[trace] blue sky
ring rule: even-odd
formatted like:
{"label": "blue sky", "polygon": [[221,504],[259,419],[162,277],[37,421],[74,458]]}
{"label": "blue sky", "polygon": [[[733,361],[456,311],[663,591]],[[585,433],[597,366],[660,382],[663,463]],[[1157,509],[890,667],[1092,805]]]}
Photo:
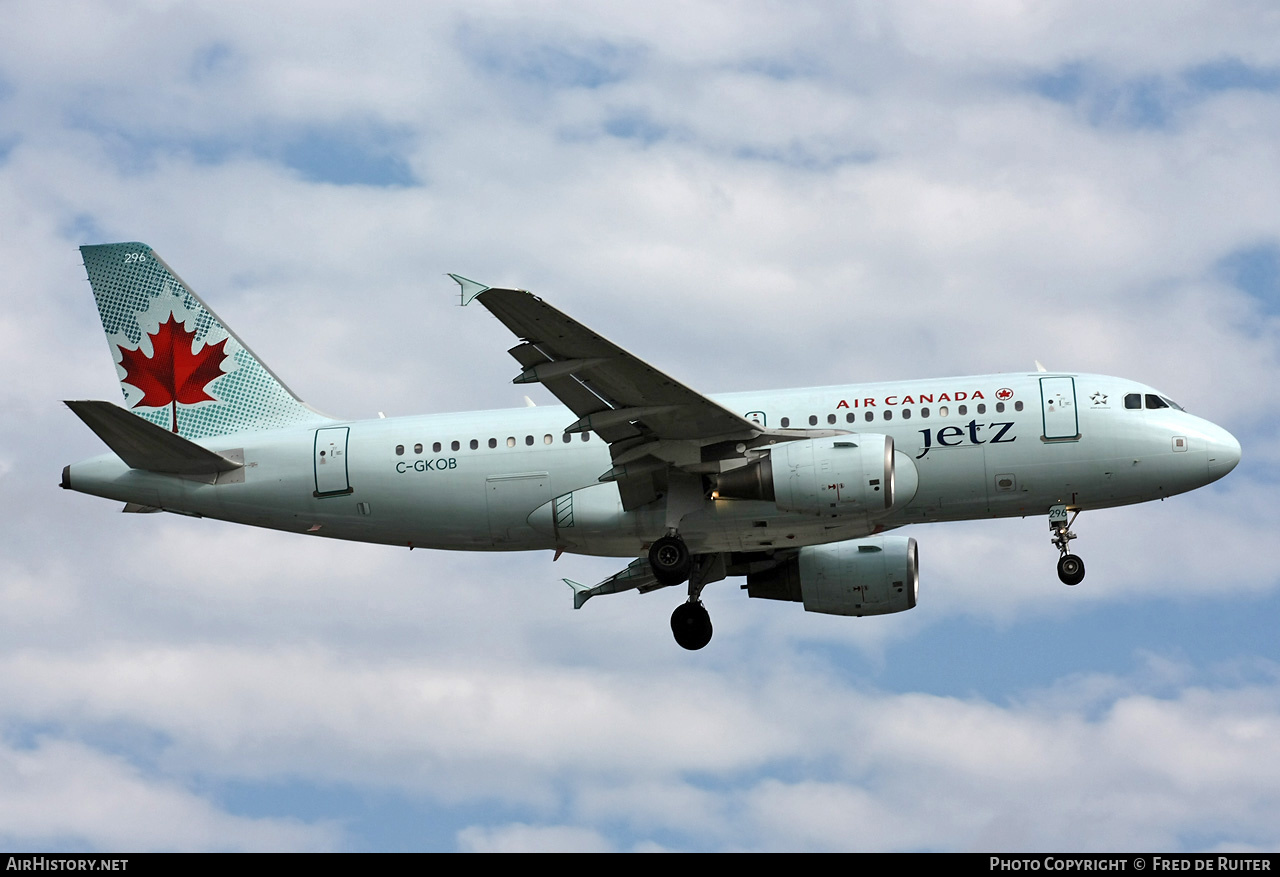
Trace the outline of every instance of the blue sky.
{"label": "blue sky", "polygon": [[[0,552],[0,846],[53,850],[1128,850],[1275,849],[1280,842],[1280,592],[1273,543],[1280,257],[1280,17],[1265,3],[1124,4],[679,5],[642,11],[596,4],[366,4],[366,13],[289,2],[213,8],[158,2],[15,3],[0,38],[0,245],[5,258],[0,491],[10,510]],[[58,470],[100,447],[59,401],[119,394],[75,247],[117,239],[148,241],[305,401],[344,418],[519,406],[528,387],[512,388],[508,334],[482,312],[459,308],[446,272],[529,288],[689,385],[708,392],[1054,368],[1122,375],[1151,384],[1240,438],[1245,460],[1224,482],[1159,504],[1083,514],[1075,527],[1090,576],[1076,589],[1059,585],[1043,519],[921,526],[921,605],[898,616],[846,620],[745,597],[732,582],[706,589],[717,636],[704,652],[684,653],[669,640],[670,594],[620,594],[575,611],[561,579],[602,580],[619,560],[449,554],[338,544],[165,515],[138,516],[56,487]]]}

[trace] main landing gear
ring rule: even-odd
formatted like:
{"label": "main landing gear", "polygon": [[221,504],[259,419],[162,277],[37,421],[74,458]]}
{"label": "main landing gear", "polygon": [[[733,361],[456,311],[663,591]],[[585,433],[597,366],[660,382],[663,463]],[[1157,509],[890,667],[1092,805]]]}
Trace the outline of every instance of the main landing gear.
{"label": "main landing gear", "polygon": [[[715,575],[714,555],[700,555],[695,560],[683,539],[673,533],[658,539],[649,547],[648,560],[654,576],[661,585],[676,585],[689,580],[689,596],[687,601],[676,608],[671,617],[671,628],[677,643],[686,650],[698,650],[709,644],[713,631],[709,614],[700,599],[701,590]],[[723,570],[719,570],[718,578],[723,578]]]}
{"label": "main landing gear", "polygon": [[678,535],[666,535],[653,542],[649,550],[648,557],[649,563],[655,577],[661,585],[668,586],[680,584],[688,579],[693,565],[693,559],[685,542]]}
{"label": "main landing gear", "polygon": [[688,601],[676,607],[671,617],[671,628],[677,643],[686,650],[698,650],[706,646],[712,637],[713,629],[709,614],[699,599],[691,596]]}
{"label": "main landing gear", "polygon": [[1078,585],[1085,576],[1085,566],[1081,558],[1069,552],[1069,542],[1078,536],[1069,529],[1080,512],[1079,508],[1068,517],[1068,508],[1060,504],[1051,507],[1049,514],[1049,525],[1052,532],[1051,543],[1059,549],[1061,556],[1057,565],[1058,576],[1063,583],[1070,586]]}

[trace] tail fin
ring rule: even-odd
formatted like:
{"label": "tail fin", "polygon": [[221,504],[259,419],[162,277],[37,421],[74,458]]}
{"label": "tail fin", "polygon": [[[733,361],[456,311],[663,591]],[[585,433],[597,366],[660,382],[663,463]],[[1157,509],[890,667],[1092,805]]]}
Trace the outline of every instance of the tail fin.
{"label": "tail fin", "polygon": [[126,406],[142,418],[191,439],[242,431],[261,430],[327,420],[296,397],[148,246],[139,242],[81,246],[81,253],[120,380]]}

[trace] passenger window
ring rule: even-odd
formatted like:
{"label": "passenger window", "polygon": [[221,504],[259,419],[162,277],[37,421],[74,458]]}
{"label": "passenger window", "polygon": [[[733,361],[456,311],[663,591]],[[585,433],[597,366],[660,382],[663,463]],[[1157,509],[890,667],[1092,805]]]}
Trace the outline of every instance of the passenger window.
{"label": "passenger window", "polygon": [[986,414],[986,407],[985,403],[980,403],[976,406],[976,410],[979,415]]}
{"label": "passenger window", "polygon": [[920,412],[920,416],[923,418],[928,418],[930,414],[930,409],[926,407],[923,407]]}
{"label": "passenger window", "polygon": [[809,420],[809,426],[816,426],[818,421],[817,415],[810,415]]}
{"label": "passenger window", "polygon": [[404,445],[397,445],[395,448],[395,452],[398,456],[404,454]]}
{"label": "passenger window", "polygon": [[460,442],[456,440],[451,442],[451,450],[456,451],[460,450]]}
{"label": "passenger window", "polygon": [[874,421],[874,412],[867,411],[864,417],[865,421],[870,422]]}
{"label": "passenger window", "polygon": [[911,409],[903,409],[901,413],[904,420],[911,418]]}
{"label": "passenger window", "polygon": [[996,402],[996,413],[1004,413],[1005,409],[1005,402]]}
{"label": "passenger window", "polygon": [[497,442],[496,438],[491,437],[488,441],[488,448],[493,449],[497,447]]}
{"label": "passenger window", "polygon": [[526,446],[532,446],[534,443],[534,437],[531,435],[526,435],[525,442]]}
{"label": "passenger window", "polygon": [[1141,409],[1142,405],[1141,394],[1135,393],[1131,393],[1125,395],[1124,402],[1124,407],[1127,409]]}
{"label": "passenger window", "polygon": [[892,419],[894,413],[890,410],[884,410],[884,420],[888,421]]}
{"label": "passenger window", "polygon": [[958,405],[958,415],[963,416],[967,414],[967,405]]}
{"label": "passenger window", "polygon": [[479,443],[477,439],[473,439],[469,441],[469,446],[472,451],[478,449]]}
{"label": "passenger window", "polygon": [[589,441],[590,437],[590,432],[582,432],[581,435],[581,441],[585,442]]}
{"label": "passenger window", "polygon": [[546,434],[544,437],[544,445],[551,445],[553,442],[553,436],[550,434]]}
{"label": "passenger window", "polygon": [[828,417],[828,423],[834,425],[837,421],[837,416],[834,414],[830,414]]}
{"label": "passenger window", "polygon": [[1165,408],[1169,407],[1161,398],[1153,394],[1146,394],[1145,398],[1146,402],[1146,408],[1153,409]]}
{"label": "passenger window", "polygon": [[782,417],[780,423],[782,428],[789,428],[790,422],[789,417]]}
{"label": "passenger window", "polygon": [[414,454],[421,454],[423,451],[423,445],[420,443],[416,443],[414,446]]}
{"label": "passenger window", "polygon": [[947,417],[949,414],[949,410],[947,406],[941,406],[938,413],[940,417]]}
{"label": "passenger window", "polygon": [[434,442],[432,448],[434,453],[438,453],[442,450],[442,446],[440,442]]}
{"label": "passenger window", "polygon": [[855,414],[851,412],[846,415],[846,420],[849,424],[855,422]]}
{"label": "passenger window", "polygon": [[1024,407],[1023,401],[1016,401],[1014,406],[1016,411],[1022,411]]}
{"label": "passenger window", "polygon": [[570,443],[572,439],[572,435],[568,433],[564,433],[562,439],[563,443]]}
{"label": "passenger window", "polygon": [[507,445],[510,449],[516,447],[516,441],[515,437],[508,437],[507,441]]}

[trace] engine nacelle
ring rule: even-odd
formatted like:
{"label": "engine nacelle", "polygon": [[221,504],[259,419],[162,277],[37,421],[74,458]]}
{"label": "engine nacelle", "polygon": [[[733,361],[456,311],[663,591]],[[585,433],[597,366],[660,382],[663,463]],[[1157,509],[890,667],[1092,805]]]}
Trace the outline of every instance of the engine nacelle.
{"label": "engine nacelle", "polygon": [[895,452],[892,436],[878,434],[850,435],[788,442],[772,447],[766,457],[747,466],[721,474],[717,479],[717,489],[721,497],[772,501],[780,510],[827,515],[866,514],[872,517],[881,516],[910,502],[919,486],[915,464],[907,455]]}
{"label": "engine nacelle", "polygon": [[916,541],[910,537],[876,536],[836,543],[802,548],[797,555],[770,570],[748,574],[747,589],[750,597],[802,602],[806,611],[849,616],[878,615],[904,611],[915,607],[918,594],[918,562]]}

